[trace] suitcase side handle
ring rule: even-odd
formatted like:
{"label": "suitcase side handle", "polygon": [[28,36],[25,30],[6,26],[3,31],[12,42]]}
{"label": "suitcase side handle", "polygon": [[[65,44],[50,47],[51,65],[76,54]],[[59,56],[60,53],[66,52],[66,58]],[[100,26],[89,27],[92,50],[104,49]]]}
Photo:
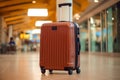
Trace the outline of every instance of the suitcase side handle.
{"label": "suitcase side handle", "polygon": [[81,39],[77,38],[78,39],[77,44],[78,42],[78,55],[80,55],[81,46],[80,41],[80,40]]}
{"label": "suitcase side handle", "polygon": [[79,28],[77,28],[77,38],[78,50],[78,56],[80,53],[81,47],[79,35],[80,33],[79,32]]}

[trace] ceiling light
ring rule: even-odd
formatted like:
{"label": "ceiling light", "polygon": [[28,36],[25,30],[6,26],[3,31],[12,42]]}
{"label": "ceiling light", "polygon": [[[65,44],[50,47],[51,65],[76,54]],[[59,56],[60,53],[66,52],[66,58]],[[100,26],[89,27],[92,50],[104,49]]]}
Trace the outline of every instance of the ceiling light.
{"label": "ceiling light", "polygon": [[39,27],[43,25],[41,24],[48,23],[52,23],[52,21],[36,21],[35,23],[36,24],[34,25]]}
{"label": "ceiling light", "polygon": [[76,20],[79,20],[79,18],[76,18]]}
{"label": "ceiling light", "polygon": [[98,3],[100,1],[98,0],[94,0],[95,3]]}
{"label": "ceiling light", "polygon": [[114,20],[113,16],[112,19],[113,20]]}
{"label": "ceiling light", "polygon": [[76,20],[79,20],[80,16],[79,14],[75,14],[74,16]]}
{"label": "ceiling light", "polygon": [[34,0],[32,2],[33,4],[37,2]]}
{"label": "ceiling light", "polygon": [[94,24],[94,20],[91,16],[90,21],[91,22],[89,23]]}
{"label": "ceiling light", "polygon": [[32,9],[28,9],[28,16],[48,16],[48,10],[44,8],[43,9],[35,8],[30,8]]}
{"label": "ceiling light", "polygon": [[106,12],[109,13],[109,11]]}

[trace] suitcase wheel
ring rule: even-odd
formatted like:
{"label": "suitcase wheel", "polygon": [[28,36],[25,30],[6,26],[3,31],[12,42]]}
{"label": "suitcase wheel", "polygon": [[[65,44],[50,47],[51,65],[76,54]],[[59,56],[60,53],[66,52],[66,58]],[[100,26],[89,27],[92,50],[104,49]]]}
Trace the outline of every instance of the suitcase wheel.
{"label": "suitcase wheel", "polygon": [[71,69],[69,69],[68,72],[69,75],[72,75],[73,74],[73,70]]}
{"label": "suitcase wheel", "polygon": [[52,74],[53,72],[52,68],[51,70],[50,68],[49,73]]}
{"label": "suitcase wheel", "polygon": [[46,70],[42,68],[41,69],[41,73],[44,74],[45,74]]}
{"label": "suitcase wheel", "polygon": [[76,72],[78,75],[81,71],[79,68],[76,68]]}

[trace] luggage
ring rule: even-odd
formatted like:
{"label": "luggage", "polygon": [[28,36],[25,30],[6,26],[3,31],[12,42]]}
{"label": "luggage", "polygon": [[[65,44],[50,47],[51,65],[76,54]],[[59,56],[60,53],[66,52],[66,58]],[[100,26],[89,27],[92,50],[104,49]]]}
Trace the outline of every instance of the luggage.
{"label": "luggage", "polygon": [[[71,10],[71,3],[63,3],[58,5],[59,8],[69,8],[69,13],[70,13],[66,18],[66,14],[64,17],[64,15],[59,17],[59,21],[62,21],[60,22],[46,23],[42,25],[41,29],[41,33],[40,38],[41,36],[40,40],[41,38],[40,45],[40,65],[41,71],[43,74],[47,71],[45,70],[49,70],[49,71],[51,74],[53,70],[67,70],[70,75],[73,73],[73,70],[76,70],[77,73],[80,73],[80,48],[79,33],[79,29],[76,23],[71,22],[70,23],[71,19],[69,15],[71,15],[70,8]],[[58,10],[62,10],[64,9],[60,9]],[[62,11],[63,14],[64,14],[63,12],[65,11]],[[59,16],[61,14],[60,12]],[[62,18],[60,17],[62,16]],[[68,7],[65,7],[66,6]]]}
{"label": "luggage", "polygon": [[67,70],[68,72],[68,74],[72,74],[74,69],[78,73],[80,73],[80,68],[79,70],[80,64],[80,44],[78,36],[79,32],[79,29],[78,29],[76,24],[71,22],[55,22],[53,23],[49,23],[43,24],[43,26],[41,28],[41,35],[40,52],[40,62],[41,72],[44,74],[46,70],[49,70],[51,74],[52,72],[52,70]]}

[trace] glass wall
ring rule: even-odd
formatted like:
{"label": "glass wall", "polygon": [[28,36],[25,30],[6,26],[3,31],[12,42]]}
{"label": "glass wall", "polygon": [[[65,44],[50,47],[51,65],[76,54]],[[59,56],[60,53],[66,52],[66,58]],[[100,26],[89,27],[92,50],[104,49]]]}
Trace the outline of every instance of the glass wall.
{"label": "glass wall", "polygon": [[90,45],[91,43],[90,48],[91,52],[100,52],[101,50],[101,21],[100,14],[98,14],[90,18],[90,24],[89,22],[90,26]]}
{"label": "glass wall", "polygon": [[80,25],[80,38],[81,48],[81,52],[85,52],[88,51],[88,23],[89,22],[85,21],[81,24]]}
{"label": "glass wall", "polygon": [[[120,51],[120,2],[108,8],[93,16],[92,16],[87,20],[80,24],[80,31],[81,47],[81,51],[84,52],[90,50],[90,52],[105,52],[110,53],[115,52],[119,53]],[[90,44],[89,47],[88,49],[88,44]],[[89,30],[89,34],[88,32]]]}
{"label": "glass wall", "polygon": [[108,8],[107,11],[107,32],[108,36],[107,37],[108,43],[107,47],[108,45],[108,52],[113,52],[113,41],[114,37],[113,32],[114,27],[113,29],[113,23],[112,18],[113,12],[112,8]]}
{"label": "glass wall", "polygon": [[107,52],[107,42],[108,44],[107,37],[107,24],[105,23],[107,23],[106,19],[107,21],[106,14],[107,16],[107,11],[105,10],[100,13],[101,15],[101,27],[102,29],[101,34],[102,32],[101,37],[102,38],[101,41],[102,39],[101,46],[102,47],[101,50],[103,52]]}

